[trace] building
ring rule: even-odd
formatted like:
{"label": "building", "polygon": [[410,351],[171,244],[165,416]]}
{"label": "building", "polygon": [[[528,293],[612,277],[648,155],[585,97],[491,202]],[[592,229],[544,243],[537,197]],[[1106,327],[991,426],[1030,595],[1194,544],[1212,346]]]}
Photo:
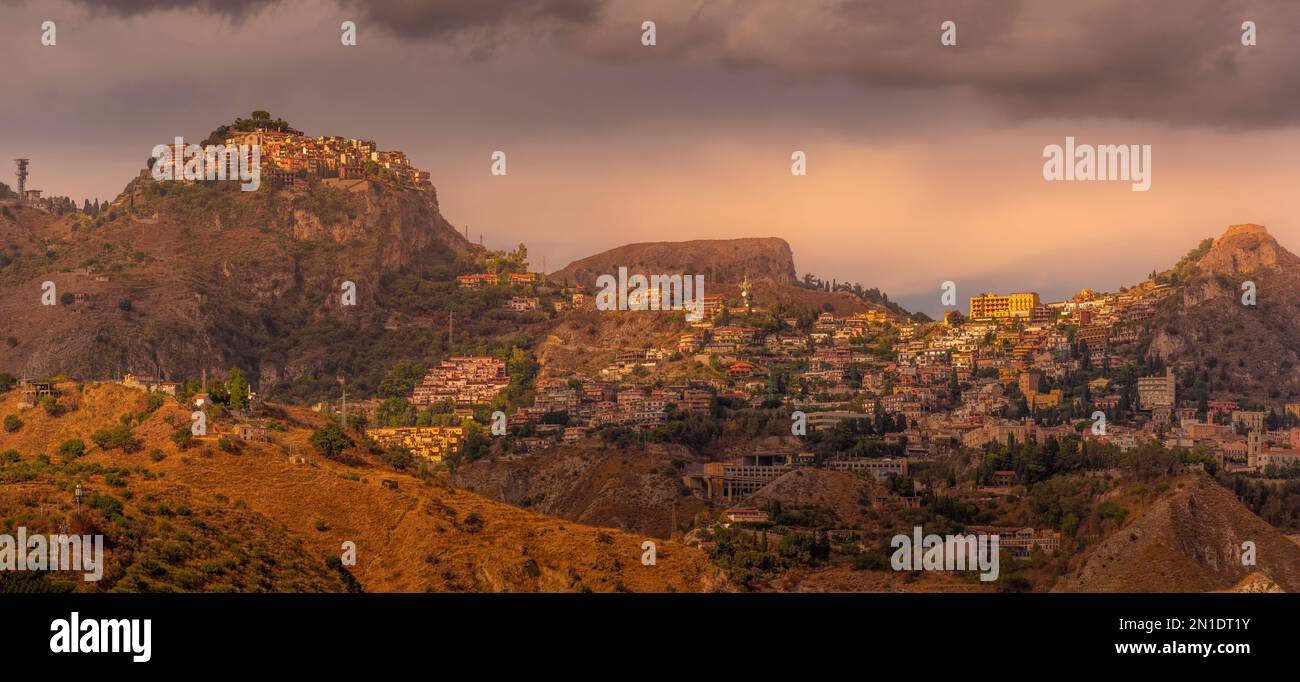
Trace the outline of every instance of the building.
{"label": "building", "polygon": [[775,479],[792,470],[791,461],[793,456],[783,453],[757,453],[743,456],[730,462],[706,462],[700,471],[687,474],[682,480],[686,486],[699,492],[706,499],[738,500],[753,494]]}
{"label": "building", "polygon": [[870,473],[878,482],[884,482],[894,476],[906,476],[908,472],[908,460],[904,458],[855,458],[849,459],[830,460],[825,463],[826,468],[837,471],[862,472]]}
{"label": "building", "polygon": [[478,288],[484,286],[495,285],[499,283],[499,277],[494,273],[479,273],[477,274],[461,275],[457,276],[457,280],[459,288]]}
{"label": "building", "polygon": [[1250,457],[1250,466],[1257,471],[1261,471],[1270,466],[1282,469],[1300,465],[1300,450],[1266,450]]}
{"label": "building", "polygon": [[1040,549],[1044,554],[1053,555],[1060,549],[1060,532],[1052,530],[1036,530],[1030,527],[967,526],[965,532],[998,537],[999,548],[1009,550],[1013,558],[1023,560],[1029,559],[1034,548]]}
{"label": "building", "polygon": [[733,522],[764,523],[769,521],[769,514],[765,511],[756,508],[748,507],[735,507],[725,511],[724,516],[729,520]]}
{"label": "building", "polygon": [[510,300],[507,302],[507,306],[510,310],[518,312],[537,310],[539,306],[539,298],[533,297],[512,296]]}
{"label": "building", "polygon": [[1033,310],[1040,305],[1038,293],[1033,292],[1012,293],[1006,296],[990,293],[986,293],[970,298],[970,319],[994,319],[1016,317],[1023,317],[1028,318]]}
{"label": "building", "polygon": [[746,377],[751,376],[754,372],[754,367],[751,363],[744,361],[737,361],[728,368],[728,375],[736,377]]}
{"label": "building", "polygon": [[1263,411],[1242,411],[1238,410],[1231,413],[1231,419],[1232,423],[1238,425],[1245,431],[1263,431],[1265,427],[1265,421],[1267,413]]}
{"label": "building", "polygon": [[1167,368],[1164,376],[1138,377],[1137,387],[1140,410],[1153,410],[1158,407],[1173,408],[1176,398],[1176,382],[1171,368]]}
{"label": "building", "polygon": [[266,426],[262,425],[248,424],[239,424],[236,429],[237,435],[240,439],[247,441],[265,441],[269,440],[268,430]]}
{"label": "building", "polygon": [[840,422],[846,420],[871,422],[874,418],[872,414],[843,411],[824,411],[820,412],[806,412],[806,422],[808,427],[816,431],[834,428]]}
{"label": "building", "polygon": [[449,400],[458,405],[469,405],[487,403],[510,384],[504,361],[489,357],[452,357],[431,370],[413,391],[411,402],[416,405],[427,405]]}
{"label": "building", "polygon": [[1017,485],[1019,478],[1014,470],[998,470],[993,472],[991,479],[992,486],[997,487],[1008,487]]}
{"label": "building", "polygon": [[1007,423],[1003,424],[987,424],[962,434],[962,446],[970,448],[979,448],[989,443],[996,442],[1005,443],[1009,440],[1020,443],[1025,443],[1028,435],[1028,427],[1023,424]]}
{"label": "building", "polygon": [[1058,407],[1062,403],[1063,397],[1063,391],[1059,387],[1046,392],[1030,391],[1025,393],[1026,405],[1031,410],[1048,409]]}
{"label": "building", "polygon": [[439,462],[445,457],[459,451],[464,439],[464,428],[459,426],[424,426],[422,427],[401,427],[367,428],[366,434],[384,448],[395,447],[403,447],[416,456],[430,461]]}

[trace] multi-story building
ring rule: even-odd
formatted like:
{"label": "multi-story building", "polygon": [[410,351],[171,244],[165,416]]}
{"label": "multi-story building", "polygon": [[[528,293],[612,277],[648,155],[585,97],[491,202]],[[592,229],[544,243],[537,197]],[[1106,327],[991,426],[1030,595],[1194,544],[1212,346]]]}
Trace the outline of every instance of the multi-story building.
{"label": "multi-story building", "polygon": [[544,413],[564,413],[573,417],[578,415],[579,407],[579,399],[578,392],[564,381],[553,379],[538,382],[537,391],[534,406],[538,408]]}
{"label": "multi-story building", "polygon": [[509,385],[509,379],[504,362],[490,357],[452,357],[430,371],[413,391],[411,402],[417,405],[425,405],[450,400],[458,405],[469,405],[487,403]]}
{"label": "multi-story building", "polygon": [[539,298],[533,297],[514,296],[507,302],[507,306],[511,311],[522,312],[529,311],[538,309],[539,305]]}
{"label": "multi-story building", "polygon": [[872,474],[878,481],[883,482],[894,476],[906,476],[908,472],[908,460],[904,458],[853,458],[827,461],[825,465],[828,469],[840,471],[865,472]]}
{"label": "multi-story building", "polygon": [[964,531],[971,533],[998,536],[999,548],[1009,550],[1014,558],[1023,560],[1030,558],[1032,550],[1037,546],[1044,554],[1053,555],[1059,550],[1060,542],[1060,532],[1053,530],[1036,530],[1030,527],[967,526]]}
{"label": "multi-story building", "polygon": [[1032,310],[1039,305],[1039,295],[1034,292],[1025,292],[1005,295],[986,293],[970,298],[970,317],[974,319],[992,319],[1014,317],[1029,317]]}
{"label": "multi-story building", "polygon": [[463,441],[464,428],[459,426],[419,426],[415,427],[366,428],[366,434],[384,448],[396,446],[403,447],[417,457],[436,462],[458,451]]}
{"label": "multi-story building", "polygon": [[1239,410],[1231,412],[1231,421],[1246,431],[1260,431],[1264,430],[1267,413],[1263,411],[1246,411]]}
{"label": "multi-story building", "polygon": [[1145,410],[1152,410],[1158,407],[1171,407],[1175,404],[1176,396],[1176,382],[1171,368],[1167,368],[1163,376],[1140,377],[1137,381],[1137,387],[1140,409]]}

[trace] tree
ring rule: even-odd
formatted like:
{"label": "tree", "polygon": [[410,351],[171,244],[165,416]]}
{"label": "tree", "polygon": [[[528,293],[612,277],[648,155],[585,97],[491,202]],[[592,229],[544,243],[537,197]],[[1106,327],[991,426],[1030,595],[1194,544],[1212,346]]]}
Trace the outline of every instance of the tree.
{"label": "tree", "polygon": [[338,423],[331,421],[324,426],[316,430],[309,439],[309,443],[316,448],[325,456],[331,459],[337,459],[345,449],[352,447],[355,443],[344,431]]}
{"label": "tree", "polygon": [[56,397],[51,395],[46,395],[41,398],[39,403],[44,412],[49,416],[58,416],[60,413],[58,402]]}
{"label": "tree", "polygon": [[63,442],[58,449],[58,454],[68,459],[72,459],[83,455],[86,447],[84,442],[79,439],[70,439]]}
{"label": "tree", "polygon": [[393,446],[384,451],[381,457],[383,461],[397,471],[403,471],[415,465],[416,461],[409,449],[401,446]]}
{"label": "tree", "polygon": [[415,425],[418,416],[416,407],[403,397],[393,397],[383,401],[376,410],[376,421],[380,427],[407,427]]}
{"label": "tree", "polygon": [[120,423],[111,428],[98,430],[90,438],[103,450],[121,449],[125,452],[131,453],[140,450],[143,445],[142,441],[135,437],[130,426],[124,423]]}
{"label": "tree", "polygon": [[228,379],[225,383],[226,390],[229,395],[229,405],[232,410],[246,409],[248,405],[248,401],[249,385],[242,371],[237,367],[230,370]]}

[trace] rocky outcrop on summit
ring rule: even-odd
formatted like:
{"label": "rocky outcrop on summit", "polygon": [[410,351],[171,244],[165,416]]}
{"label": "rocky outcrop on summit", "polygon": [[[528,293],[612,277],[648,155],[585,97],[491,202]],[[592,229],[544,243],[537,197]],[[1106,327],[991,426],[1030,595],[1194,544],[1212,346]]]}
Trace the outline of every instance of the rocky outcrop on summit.
{"label": "rocky outcrop on summit", "polygon": [[608,274],[616,275],[619,267],[627,267],[631,274],[703,274],[707,284],[739,283],[748,277],[752,280],[769,278],[780,284],[789,284],[795,280],[796,274],[791,248],[783,238],[768,237],[676,242],[635,243],[622,246],[579,260],[550,275],[553,279],[592,287],[599,275]]}
{"label": "rocky outcrop on summit", "polygon": [[1283,271],[1300,267],[1300,258],[1281,247],[1262,225],[1250,223],[1230,226],[1214,243],[1209,251],[1198,263],[1203,273],[1210,275],[1232,276],[1253,273],[1264,270]]}
{"label": "rocky outcrop on summit", "polygon": [[[1180,378],[1180,390],[1191,397],[1200,392],[1223,396],[1263,398],[1279,401],[1300,398],[1300,296],[1300,258],[1285,249],[1262,226],[1254,224],[1232,225],[1199,259],[1176,267],[1178,293],[1165,303],[1152,323],[1153,333],[1145,355],[1174,367]],[[1243,304],[1242,296],[1253,291],[1254,305]]]}

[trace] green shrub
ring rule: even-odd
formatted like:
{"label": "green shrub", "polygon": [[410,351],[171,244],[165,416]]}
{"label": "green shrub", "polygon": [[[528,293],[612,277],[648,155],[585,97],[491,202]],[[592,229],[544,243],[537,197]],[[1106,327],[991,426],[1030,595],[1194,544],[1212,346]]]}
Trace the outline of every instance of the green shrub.
{"label": "green shrub", "polygon": [[138,451],[143,445],[142,441],[134,437],[131,427],[121,423],[111,428],[100,430],[91,435],[92,440],[103,450],[120,449],[128,453]]}
{"label": "green shrub", "polygon": [[86,446],[83,440],[77,439],[70,439],[63,442],[59,447],[57,451],[59,455],[67,459],[73,459],[82,456],[85,452]]}
{"label": "green shrub", "polygon": [[151,392],[147,400],[146,410],[149,414],[159,409],[164,404],[166,397],[165,393],[157,392]]}
{"label": "green shrub", "polygon": [[96,494],[92,496],[90,507],[101,511],[107,517],[112,518],[121,515],[124,509],[123,502],[109,495]]}
{"label": "green shrub", "polygon": [[56,397],[51,395],[46,395],[41,398],[39,402],[40,405],[47,415],[54,417],[62,413]]}
{"label": "green shrub", "polygon": [[175,445],[182,450],[188,449],[194,445],[194,439],[189,426],[179,429],[171,434],[170,438]]}
{"label": "green shrub", "polygon": [[3,426],[5,431],[10,433],[18,431],[23,426],[24,422],[15,415],[7,415],[4,419]]}

